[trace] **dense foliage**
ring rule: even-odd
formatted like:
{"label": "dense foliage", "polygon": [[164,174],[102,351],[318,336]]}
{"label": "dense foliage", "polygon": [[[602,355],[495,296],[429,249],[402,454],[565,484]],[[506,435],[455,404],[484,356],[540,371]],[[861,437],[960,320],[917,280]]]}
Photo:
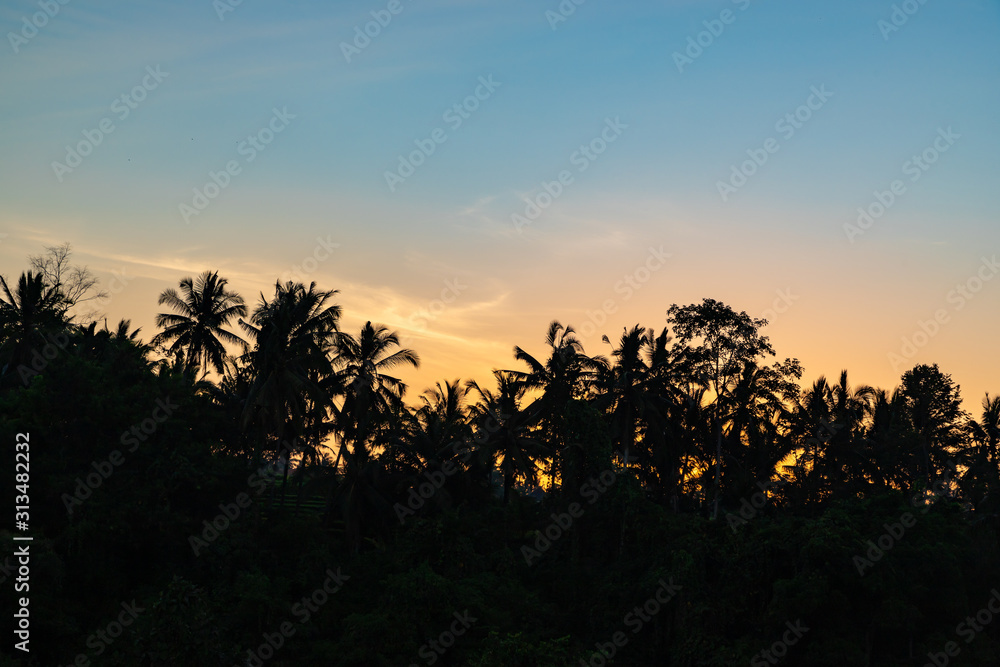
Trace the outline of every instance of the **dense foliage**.
{"label": "dense foliage", "polygon": [[[986,396],[981,416],[963,413],[959,386],[936,366],[916,365],[892,391],[819,378],[803,388],[797,360],[773,361],[765,324],[714,300],[670,308],[661,331],[636,326],[608,344],[609,356],[588,356],[571,327],[551,323],[543,358],[516,347],[511,370],[497,370],[492,385],[444,381],[409,403],[395,370],[420,362],[386,327],[369,322],[357,333],[342,332],[335,292],[289,282],[250,309],[216,272],[185,279],[160,297],[159,333],[147,344],[126,320],[113,329],[76,323],[72,313],[91,287],[83,270],[65,284],[51,272],[26,272],[0,294],[0,423],[5,461],[14,461],[15,433],[31,434],[31,654],[15,651],[8,630],[0,665],[470,665],[474,666],[653,665],[1000,665],[1000,623],[990,624],[1000,585],[997,512],[1000,505],[1000,398]],[[2,615],[12,618],[15,568],[9,530],[3,530]],[[15,490],[5,472],[4,507],[13,508]],[[66,270],[66,252],[47,266]]]}

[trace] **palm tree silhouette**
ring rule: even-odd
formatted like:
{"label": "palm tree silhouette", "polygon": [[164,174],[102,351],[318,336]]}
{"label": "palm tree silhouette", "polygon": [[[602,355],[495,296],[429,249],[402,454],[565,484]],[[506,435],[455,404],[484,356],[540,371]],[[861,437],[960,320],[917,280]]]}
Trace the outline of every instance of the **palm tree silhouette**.
{"label": "palm tree silhouette", "polygon": [[318,290],[314,281],[307,289],[303,284],[289,281],[283,284],[276,281],[274,298],[269,301],[262,295],[249,323],[240,319],[239,324],[255,345],[244,356],[252,378],[244,403],[243,422],[258,428],[262,442],[258,442],[256,460],[260,460],[268,440],[275,444],[275,455],[283,467],[283,485],[287,480],[291,459],[296,448],[301,448],[308,439],[315,446],[317,440],[309,431],[318,429],[332,405],[332,399],[321,384],[334,373],[331,358],[340,335],[338,325],[342,307],[328,303],[337,294],[336,290]]}
{"label": "palm tree silhouette", "polygon": [[557,321],[551,321],[544,340],[550,350],[549,357],[543,363],[517,345],[514,349],[515,359],[528,365],[529,372],[509,371],[513,379],[521,383],[527,390],[541,390],[541,394],[528,408],[541,422],[543,432],[547,440],[553,447],[553,456],[550,462],[549,477],[553,478],[560,467],[557,458],[567,444],[565,414],[567,406],[572,399],[587,397],[602,371],[609,363],[602,357],[588,357],[584,352],[583,346],[572,327],[563,325]]}
{"label": "palm tree silhouette", "polygon": [[964,461],[967,470],[962,479],[963,491],[972,501],[977,513],[992,510],[995,514],[1000,508],[1000,396],[992,397],[987,393],[982,402],[982,415],[979,421],[970,420],[969,430],[975,444]]}
{"label": "palm tree silhouette", "polygon": [[775,352],[767,336],[760,335],[760,329],[767,324],[767,320],[750,318],[745,312],[738,313],[727,305],[713,299],[705,298],[701,304],[692,304],[684,307],[673,305],[667,310],[667,319],[681,344],[689,345],[697,341],[699,345],[691,350],[691,356],[697,359],[700,379],[713,394],[713,402],[709,411],[712,417],[715,443],[714,466],[715,474],[711,515],[713,520],[717,518],[721,496],[723,457],[723,433],[725,393],[743,371],[745,362],[763,356],[773,356]]}
{"label": "palm tree silhouette", "polygon": [[797,361],[792,360],[768,366],[749,360],[744,363],[743,371],[722,398],[723,412],[725,416],[725,458],[724,475],[734,473],[727,489],[730,498],[746,497],[755,491],[755,483],[770,483],[778,464],[793,451],[794,444],[787,435],[792,413],[788,408],[800,393],[796,380],[802,373]]}
{"label": "palm tree silhouette", "polygon": [[358,464],[368,459],[368,448],[377,431],[387,418],[402,413],[406,384],[387,372],[399,367],[419,367],[419,355],[411,349],[393,349],[400,345],[398,334],[390,331],[383,325],[368,321],[362,328],[357,338],[345,333],[338,340],[336,357],[333,362],[336,369],[336,382],[345,396],[338,414],[338,428],[353,448],[350,453]]}
{"label": "palm tree silhouette", "polygon": [[331,521],[336,510],[343,519],[348,542],[354,551],[358,550],[362,536],[362,525],[374,532],[380,532],[392,522],[393,511],[387,497],[385,461],[372,457],[376,449],[393,443],[408,417],[403,400],[407,385],[389,372],[400,367],[419,367],[419,357],[414,350],[400,347],[399,335],[383,325],[368,321],[362,327],[357,338],[345,333],[338,336],[336,357],[332,360],[336,372],[327,385],[343,394],[343,402],[334,414],[340,445],[334,468],[339,469],[341,457],[345,464],[341,483],[335,487],[328,501],[327,522]]}
{"label": "palm tree silhouette", "polygon": [[436,383],[435,387],[426,390],[420,397],[422,404],[414,413],[414,424],[409,436],[414,452],[420,457],[425,465],[431,464],[438,468],[443,461],[455,458],[463,444],[467,445],[471,432],[465,401],[466,394],[459,379],[452,382]]}
{"label": "palm tree silhouette", "polygon": [[156,326],[164,329],[151,340],[152,345],[170,344],[166,351],[170,354],[184,354],[185,363],[190,367],[200,367],[207,372],[209,366],[222,375],[227,354],[225,344],[244,345],[244,340],[225,328],[233,318],[246,316],[247,309],[241,296],[226,289],[227,279],[218,277],[218,272],[205,271],[195,280],[190,277],[183,278],[179,283],[180,293],[172,288],[165,289],[159,296],[158,304],[168,306],[176,312],[158,314],[155,320]]}
{"label": "palm tree silhouette", "polygon": [[4,362],[0,370],[0,377],[6,377],[27,361],[33,348],[40,348],[46,344],[45,335],[66,329],[68,322],[65,316],[66,300],[58,285],[50,285],[46,283],[42,274],[29,271],[22,273],[13,290],[4,278],[0,276],[2,291],[0,295],[0,361]]}
{"label": "palm tree silhouette", "polygon": [[[649,457],[653,448],[664,448],[664,431],[671,406],[677,405],[684,398],[682,387],[687,375],[683,351],[669,348],[670,338],[665,327],[657,337],[653,329],[644,329],[638,324],[623,332],[611,355],[613,363],[602,369],[597,385],[600,392],[595,404],[607,414],[611,430],[613,442],[625,467],[638,455],[636,444],[641,433],[644,453]],[[608,336],[602,336],[603,343],[612,344]]]}
{"label": "palm tree silhouette", "polygon": [[499,461],[503,480],[503,503],[508,504],[511,490],[516,479],[521,479],[530,484],[537,484],[540,470],[535,461],[545,457],[552,451],[533,436],[531,429],[538,419],[537,403],[534,408],[522,409],[521,403],[527,391],[527,386],[511,372],[495,370],[493,374],[497,384],[497,392],[482,388],[476,381],[467,382],[467,392],[475,392],[480,400],[470,408],[478,423],[480,431],[485,435],[483,445],[495,462]]}

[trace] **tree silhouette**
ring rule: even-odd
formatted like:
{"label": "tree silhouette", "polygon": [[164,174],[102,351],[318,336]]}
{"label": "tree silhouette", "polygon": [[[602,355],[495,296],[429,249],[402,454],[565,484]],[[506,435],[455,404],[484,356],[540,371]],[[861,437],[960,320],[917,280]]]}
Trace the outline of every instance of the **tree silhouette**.
{"label": "tree silhouette", "polygon": [[551,448],[542,444],[530,431],[538,419],[538,404],[534,403],[528,409],[522,409],[521,404],[527,392],[527,385],[512,372],[495,370],[493,374],[497,385],[496,392],[484,389],[475,381],[469,381],[466,391],[475,392],[479,399],[472,407],[472,411],[478,421],[480,430],[486,434],[484,448],[491,453],[494,466],[498,464],[503,478],[503,504],[507,504],[515,481],[519,479],[529,484],[537,484],[540,472],[536,461],[551,453]]}
{"label": "tree silhouette", "polygon": [[714,466],[715,470],[711,516],[717,519],[721,492],[723,457],[723,431],[725,396],[733,382],[743,371],[745,363],[763,356],[775,356],[767,336],[760,335],[760,329],[767,324],[766,320],[750,318],[745,312],[737,313],[730,307],[712,299],[704,299],[702,303],[681,307],[674,305],[668,309],[667,318],[680,344],[688,345],[697,342],[697,346],[692,349],[692,355],[697,361],[697,372],[714,395],[711,413],[715,440]]}
{"label": "tree silhouette", "polygon": [[71,265],[69,260],[72,253],[71,245],[67,242],[57,246],[46,247],[46,254],[29,257],[29,262],[36,275],[41,275],[46,284],[58,287],[64,299],[60,307],[64,316],[76,305],[96,300],[99,302],[109,296],[104,290],[95,290],[98,284],[98,280],[87,267]]}
{"label": "tree silhouette", "polygon": [[241,327],[255,345],[244,355],[252,378],[244,403],[243,420],[246,425],[255,425],[265,442],[258,442],[256,460],[262,459],[265,449],[271,449],[283,468],[282,505],[284,501],[287,481],[295,449],[307,441],[319,442],[316,432],[332,404],[331,397],[325,392],[321,383],[333,374],[332,356],[339,336],[338,323],[342,308],[328,303],[337,294],[336,290],[318,290],[314,282],[307,288],[302,284],[289,281],[283,284],[276,281],[274,297],[269,302],[262,294],[250,321],[239,320]]}
{"label": "tree silhouette", "polygon": [[408,349],[395,349],[400,345],[398,334],[381,325],[367,321],[356,338],[346,333],[340,336],[334,361],[337,383],[342,388],[344,399],[338,414],[338,428],[352,447],[351,453],[359,463],[368,459],[368,447],[377,430],[392,415],[400,414],[406,384],[387,372],[404,366],[419,367],[419,357],[415,351]]}
{"label": "tree silhouette", "polygon": [[954,384],[950,376],[945,374],[935,365],[919,365],[903,374],[901,385],[901,392],[910,426],[917,440],[918,448],[911,460],[914,479],[920,474],[928,487],[950,467],[949,461],[963,454],[962,422],[966,416],[961,407],[960,387]]}
{"label": "tree silhouette", "polygon": [[243,339],[225,328],[233,318],[246,317],[247,309],[241,296],[226,289],[227,279],[218,277],[218,272],[205,271],[196,280],[186,276],[179,282],[180,292],[172,288],[165,289],[159,296],[158,304],[170,307],[174,312],[157,314],[155,321],[156,327],[164,329],[151,340],[152,345],[170,344],[166,351],[171,354],[184,354],[185,362],[189,367],[200,367],[207,372],[209,366],[221,375],[227,354],[225,344],[244,345]]}
{"label": "tree silhouette", "polygon": [[48,343],[46,336],[65,329],[69,323],[65,318],[66,300],[58,285],[47,285],[42,275],[29,271],[21,275],[15,287],[11,289],[4,277],[0,275],[0,286],[3,292],[0,296],[0,359],[3,365],[0,369],[0,375],[4,380],[3,384],[9,386],[15,381],[11,378],[26,379],[18,371],[29,359],[33,350],[37,353]]}
{"label": "tree silhouette", "polygon": [[[926,652],[934,663],[961,618],[974,618],[994,584],[1000,546],[1000,397],[987,393],[975,419],[962,411],[960,387],[935,365],[916,365],[888,389],[820,377],[801,385],[802,369],[794,358],[776,363],[759,321],[716,301],[669,309],[668,326],[658,330],[635,325],[608,339],[609,358],[587,356],[571,327],[549,324],[544,358],[514,348],[522,370],[493,370],[493,386],[455,379],[437,382],[409,402],[402,373],[419,361],[387,327],[369,322],[347,335],[335,291],[282,281],[243,320],[239,301],[213,272],[175,293],[186,314],[171,323],[173,355],[144,344],[130,322],[72,324],[61,289],[32,270],[16,284],[0,283],[0,352],[4,362],[43,349],[44,370],[29,383],[0,383],[0,419],[11,456],[15,441],[31,439],[31,520],[46,531],[32,546],[32,566],[56,585],[32,588],[35,662],[67,665],[125,599],[144,609],[123,638],[102,648],[102,665],[202,664],[259,663],[280,619],[311,611],[300,637],[280,646],[282,663],[307,665],[408,664],[465,609],[486,622],[455,639],[445,662],[479,667],[572,665],[596,656],[594,637],[614,637],[628,609],[650,611],[643,640],[615,646],[621,664],[742,664],[760,662],[799,618],[811,630],[788,650],[788,665],[907,665]],[[996,664],[1000,634],[985,624],[960,657],[969,664]],[[227,356],[222,331],[235,316],[248,340],[238,357]],[[682,585],[653,617],[647,599],[668,580]],[[299,484],[295,511],[277,511],[276,495],[291,485]],[[331,563],[341,563],[350,580],[342,593],[330,593]],[[518,488],[542,481],[547,493],[518,495]],[[29,494],[27,482],[3,486],[9,496]],[[211,348],[223,365],[217,378],[200,371],[214,366]],[[11,576],[13,561],[0,558],[0,578]]]}

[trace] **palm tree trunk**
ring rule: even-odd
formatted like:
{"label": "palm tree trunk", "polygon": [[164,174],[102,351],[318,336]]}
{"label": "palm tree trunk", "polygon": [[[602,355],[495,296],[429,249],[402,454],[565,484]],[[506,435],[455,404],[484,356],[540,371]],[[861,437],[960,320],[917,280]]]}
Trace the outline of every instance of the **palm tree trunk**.
{"label": "palm tree trunk", "polygon": [[344,451],[345,445],[345,441],[340,441],[338,448],[338,454],[335,463],[334,468],[335,474],[339,469],[340,462]]}

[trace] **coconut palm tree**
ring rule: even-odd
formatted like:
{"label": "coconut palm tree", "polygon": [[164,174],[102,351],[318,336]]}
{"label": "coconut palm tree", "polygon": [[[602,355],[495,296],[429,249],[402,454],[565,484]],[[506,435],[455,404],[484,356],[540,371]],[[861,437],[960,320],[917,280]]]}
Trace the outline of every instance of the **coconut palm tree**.
{"label": "coconut palm tree", "polygon": [[890,392],[883,389],[876,389],[872,397],[871,413],[864,439],[868,451],[869,469],[869,478],[878,490],[884,490],[889,488],[904,489],[909,486],[911,479],[909,470],[906,463],[908,443],[913,440],[906,415],[905,399],[898,387]]}
{"label": "coconut palm tree", "polygon": [[141,327],[130,331],[131,327],[131,320],[122,318],[118,323],[113,331],[107,328],[107,323],[105,320],[105,329],[109,331],[113,337],[122,340],[127,340],[133,342],[139,342],[138,336],[141,331]]}
{"label": "coconut palm tree", "polygon": [[[612,354],[613,364],[602,368],[597,383],[598,394],[594,403],[608,415],[613,442],[626,467],[637,452],[636,448],[637,438],[642,437],[642,450],[647,459],[651,449],[664,445],[663,435],[671,406],[678,404],[684,397],[683,386],[687,378],[685,348],[669,347],[670,338],[665,327],[658,336],[653,330],[636,325],[630,330],[624,331]],[[611,345],[608,336],[601,339]]]}
{"label": "coconut palm tree", "polygon": [[346,333],[339,337],[333,362],[335,369],[335,382],[343,393],[343,402],[338,411],[338,427],[345,440],[351,443],[353,455],[357,463],[367,460],[372,439],[389,417],[403,413],[403,397],[407,387],[405,383],[388,372],[401,367],[419,367],[419,355],[411,349],[394,349],[400,346],[398,334],[390,331],[383,325],[367,321],[356,338]]}
{"label": "coconut palm tree", "polygon": [[432,388],[426,390],[420,397],[422,404],[414,413],[414,427],[410,432],[411,448],[425,466],[439,467],[443,461],[453,459],[466,446],[471,433],[465,402],[465,392],[459,379],[452,382],[445,381],[444,386],[439,382]]}
{"label": "coconut palm tree", "polygon": [[158,314],[155,320],[156,326],[163,329],[150,342],[154,345],[170,344],[166,349],[168,354],[184,353],[185,363],[190,367],[200,367],[206,372],[210,367],[222,375],[227,354],[225,344],[244,345],[244,340],[234,333],[225,328],[233,318],[246,317],[247,309],[241,296],[226,289],[227,280],[218,276],[218,272],[205,271],[196,280],[186,276],[179,282],[180,292],[170,287],[160,294],[157,304],[169,306],[175,312]]}
{"label": "coconut palm tree", "polygon": [[394,513],[387,498],[393,485],[385,464],[396,452],[390,452],[383,458],[374,458],[375,451],[396,442],[409,414],[403,400],[407,386],[403,381],[389,373],[398,368],[419,366],[419,356],[414,350],[400,347],[399,335],[383,325],[367,321],[357,337],[344,333],[339,336],[333,361],[334,372],[328,384],[329,388],[343,396],[341,404],[334,409],[334,420],[341,444],[333,470],[339,471],[341,457],[344,461],[343,473],[339,484],[334,487],[329,499],[326,517],[328,524],[337,513],[343,521],[348,542],[354,551],[358,550],[363,532],[380,534],[394,521]]}
{"label": "coconut palm tree", "polygon": [[486,479],[486,474],[474,479],[468,472],[475,473],[478,461],[473,459],[472,425],[465,403],[465,393],[460,380],[450,381],[436,383],[435,387],[427,389],[420,397],[422,405],[416,409],[404,411],[400,422],[388,441],[390,445],[379,459],[389,470],[402,476],[405,488],[414,488],[428,480],[428,474],[442,480],[446,488],[439,488],[435,494],[434,504],[446,506],[453,497],[452,491],[458,491],[464,499],[471,498],[477,490],[474,483]]}
{"label": "coconut palm tree", "polygon": [[27,361],[33,349],[39,349],[47,344],[46,336],[63,330],[69,325],[64,316],[67,301],[57,285],[50,285],[46,283],[42,274],[29,271],[22,274],[12,290],[5,278],[0,276],[0,351],[0,376],[13,376],[17,368]]}
{"label": "coconut palm tree", "polygon": [[246,426],[258,429],[266,441],[259,443],[257,459],[261,458],[268,441],[273,445],[275,457],[282,463],[286,482],[294,450],[308,440],[317,440],[309,431],[320,426],[332,404],[322,382],[333,375],[332,357],[340,334],[338,325],[342,307],[330,303],[337,290],[318,290],[315,281],[307,288],[302,284],[289,281],[283,284],[276,281],[274,297],[269,301],[262,295],[249,322],[240,319],[239,324],[255,346],[244,355],[252,377],[245,400],[243,421]]}
{"label": "coconut palm tree", "polygon": [[972,429],[975,438],[985,445],[989,457],[994,464],[1000,465],[1000,431],[1000,395],[992,397],[987,393],[982,402],[982,418],[977,422],[973,422]]}
{"label": "coconut palm tree", "polygon": [[599,373],[607,364],[607,360],[600,357],[591,358],[585,355],[583,346],[572,327],[553,321],[546,332],[545,343],[550,348],[549,357],[543,363],[517,345],[514,349],[515,359],[529,365],[529,372],[511,371],[513,378],[523,383],[527,389],[542,389],[542,395],[539,399],[539,408],[549,419],[571,399],[584,397],[597,379]]}
{"label": "coconut palm tree", "polygon": [[543,436],[552,447],[553,456],[549,463],[549,478],[553,480],[560,469],[559,455],[567,445],[567,427],[565,416],[570,400],[589,397],[601,372],[608,366],[608,361],[602,357],[588,357],[584,352],[583,346],[572,327],[553,321],[547,330],[545,342],[549,349],[549,356],[543,363],[517,345],[514,349],[515,359],[524,363],[529,367],[529,371],[508,371],[513,379],[520,383],[526,389],[542,392],[528,409],[539,418]]}
{"label": "coconut palm tree", "polygon": [[535,402],[525,410],[520,406],[528,388],[513,372],[496,370],[493,374],[497,384],[496,392],[483,388],[475,381],[469,381],[466,386],[466,392],[476,392],[479,401],[470,408],[477,423],[483,448],[491,458],[491,471],[498,462],[503,478],[503,503],[507,504],[515,481],[520,480],[532,485],[538,483],[540,469],[536,461],[541,460],[552,451],[533,436],[532,427],[538,420],[539,403]]}
{"label": "coconut palm tree", "polygon": [[964,459],[966,470],[962,477],[961,486],[966,497],[970,498],[977,513],[989,510],[995,513],[1000,509],[1000,396],[992,397],[987,393],[982,402],[982,415],[980,420],[969,420],[969,431],[974,444]]}
{"label": "coconut palm tree", "polygon": [[770,483],[780,462],[793,452],[795,442],[788,436],[792,415],[790,407],[801,392],[796,380],[801,376],[801,368],[795,359],[767,366],[748,359],[742,372],[722,398],[726,420],[724,424],[726,465],[723,472],[732,478],[726,490],[730,499],[745,497],[753,492],[756,483]]}
{"label": "coconut palm tree", "polygon": [[[597,383],[600,393],[597,402],[607,415],[610,423],[613,444],[621,457],[623,465],[628,467],[635,447],[638,423],[646,417],[651,417],[662,408],[656,395],[650,389],[651,369],[643,359],[643,353],[650,342],[645,330],[636,324],[632,329],[623,333],[616,348],[612,352],[613,363],[603,370]],[[602,336],[603,343],[612,344],[607,336]]]}

